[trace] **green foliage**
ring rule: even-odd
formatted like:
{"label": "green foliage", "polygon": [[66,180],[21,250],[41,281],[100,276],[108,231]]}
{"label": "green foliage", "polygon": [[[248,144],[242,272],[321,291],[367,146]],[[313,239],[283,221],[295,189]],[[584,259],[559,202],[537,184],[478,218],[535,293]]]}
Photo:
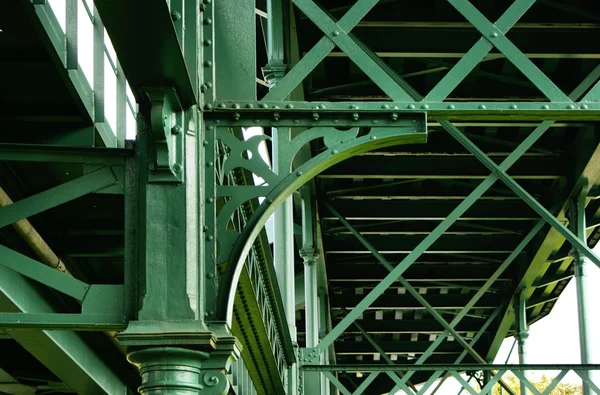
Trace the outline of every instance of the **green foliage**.
{"label": "green foliage", "polygon": [[[552,390],[551,395],[577,395],[583,393],[581,384],[577,384],[568,382],[561,382]],[[503,376],[503,381],[518,395],[520,395],[520,380],[515,376],[511,374],[507,374]],[[543,392],[552,382],[554,378],[544,375],[538,380],[529,379],[539,392]],[[507,393],[498,383],[494,388],[493,395],[502,395]],[[531,395],[531,391],[526,391]]]}

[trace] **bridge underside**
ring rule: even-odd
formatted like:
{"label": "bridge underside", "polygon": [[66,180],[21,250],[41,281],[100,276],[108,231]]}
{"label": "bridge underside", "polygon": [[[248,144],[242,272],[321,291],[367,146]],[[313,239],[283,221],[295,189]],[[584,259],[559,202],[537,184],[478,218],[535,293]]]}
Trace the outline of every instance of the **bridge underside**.
{"label": "bridge underside", "polygon": [[[600,115],[600,10],[594,2],[442,0],[411,2],[396,0],[230,0],[20,1],[0,3],[0,282],[0,393],[148,393],[164,384],[163,393],[183,385],[189,393],[228,394],[407,393],[453,374],[482,372],[482,383],[497,383],[505,368],[490,366],[506,337],[515,336],[524,347],[528,326],[548,316],[569,281],[600,260],[591,250],[600,238],[600,134],[596,128]],[[591,351],[581,365],[556,367],[583,375],[585,391],[598,389],[585,372],[598,369]],[[585,281],[578,277],[580,328],[585,333]],[[168,376],[174,365],[189,367],[183,376]],[[159,364],[157,377],[147,373]]]}

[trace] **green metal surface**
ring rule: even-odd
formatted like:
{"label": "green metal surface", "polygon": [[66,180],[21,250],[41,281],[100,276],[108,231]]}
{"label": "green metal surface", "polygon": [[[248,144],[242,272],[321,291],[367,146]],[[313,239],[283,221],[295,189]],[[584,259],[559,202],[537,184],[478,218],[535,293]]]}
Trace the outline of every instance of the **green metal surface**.
{"label": "green metal surface", "polygon": [[[6,57],[0,64],[4,93],[0,99],[0,190],[8,196],[0,210],[0,287],[1,371],[26,386],[26,376],[64,392],[121,394],[126,392],[224,394],[375,394],[399,391],[420,395],[452,376],[471,394],[494,392],[498,384],[510,393],[502,375],[511,370],[531,393],[548,395],[571,370],[583,378],[585,391],[598,391],[586,328],[589,305],[585,266],[600,260],[591,250],[598,240],[600,139],[594,125],[599,116],[600,68],[593,44],[600,38],[596,8],[584,1],[566,5],[546,0],[519,0],[506,4],[474,0],[437,0],[410,4],[386,0],[131,1],[126,4],[111,0],[56,2],[21,0],[0,5],[0,49]],[[578,282],[583,365],[490,365],[505,337],[516,334],[523,344],[527,326],[548,315],[570,278]],[[527,371],[553,367],[561,372],[546,390],[538,392],[527,378]],[[67,275],[41,264],[48,249],[69,270]],[[271,251],[272,233],[262,228],[277,210],[273,255]],[[26,218],[35,232],[16,231],[15,222]],[[482,383],[482,390],[472,390],[462,372]],[[138,128],[133,142],[125,131]],[[258,135],[245,140],[249,127]]]}

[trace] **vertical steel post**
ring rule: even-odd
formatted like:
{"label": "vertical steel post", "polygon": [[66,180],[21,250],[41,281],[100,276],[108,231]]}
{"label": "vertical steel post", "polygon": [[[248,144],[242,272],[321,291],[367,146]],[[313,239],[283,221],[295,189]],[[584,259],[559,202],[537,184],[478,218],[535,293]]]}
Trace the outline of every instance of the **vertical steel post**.
{"label": "vertical steel post", "polygon": [[[586,364],[593,363],[592,353],[593,349],[590,345],[590,341],[593,331],[591,324],[588,318],[592,316],[591,303],[593,299],[590,293],[594,286],[590,281],[589,273],[590,265],[589,260],[577,250],[573,248],[572,252],[575,271],[576,289],[577,299],[580,349],[581,363]],[[587,185],[584,185],[578,196],[572,197],[571,201],[570,220],[571,229],[577,236],[577,237],[587,244],[586,224],[585,213],[585,207],[587,192]],[[588,385],[583,381],[583,394],[588,395],[591,393]],[[585,375],[590,375],[590,372],[586,372]]]}
{"label": "vertical steel post", "polygon": [[[273,245],[275,269],[280,287],[289,331],[292,340],[295,344],[297,340],[295,321],[295,288],[294,255],[293,210],[293,200],[290,196],[274,213],[274,241]],[[263,69],[265,80],[269,82],[271,90],[275,87],[278,80],[282,78],[286,69],[284,61],[284,38],[283,5],[281,0],[267,0],[267,35],[268,63]],[[280,167],[279,153],[283,149],[280,137],[286,134],[285,141],[289,141],[291,137],[291,127],[284,130],[272,129],[273,153],[273,169],[276,174],[290,173],[291,169]],[[298,387],[297,377],[298,373],[296,363],[288,369],[287,380],[288,394],[295,394]]]}
{"label": "vertical steel post", "polygon": [[[515,311],[516,315],[516,322],[517,326],[516,331],[516,336],[518,344],[518,348],[519,364],[527,364],[527,357],[526,342],[529,335],[528,330],[526,312],[526,300],[525,289],[520,291],[516,301]],[[522,379],[520,382],[520,394],[524,395],[529,393]]]}
{"label": "vertical steel post", "polygon": [[306,333],[306,348],[312,348],[317,346],[319,339],[319,308],[317,276],[317,261],[318,255],[314,241],[314,207],[312,198],[310,185],[306,184],[302,189],[302,237],[303,245],[300,254],[304,261],[304,281],[305,311]]}

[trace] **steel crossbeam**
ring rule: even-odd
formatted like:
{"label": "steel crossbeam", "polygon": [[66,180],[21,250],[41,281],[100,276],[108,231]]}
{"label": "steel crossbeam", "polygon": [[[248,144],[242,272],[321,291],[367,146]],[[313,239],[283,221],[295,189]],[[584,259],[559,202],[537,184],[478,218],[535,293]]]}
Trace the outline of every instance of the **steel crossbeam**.
{"label": "steel crossbeam", "polygon": [[493,24],[470,3],[466,0],[447,0],[458,11],[497,49],[505,55],[507,59],[525,75],[546,97],[552,101],[566,102],[571,101],[543,72],[506,37],[504,32]]}
{"label": "steel crossbeam", "polygon": [[113,172],[110,168],[106,167],[87,174],[75,179],[27,198],[21,200],[7,206],[0,208],[0,227],[7,226],[15,222],[34,215],[93,192],[115,185],[118,181]]}
{"label": "steel crossbeam", "polygon": [[[303,80],[331,51],[335,46],[334,42],[327,37],[323,37],[282,79],[278,81],[275,87],[265,96],[263,100],[283,101]],[[342,31],[348,32],[361,21],[364,16],[380,1],[378,0],[358,0],[337,23]]]}
{"label": "steel crossbeam", "polygon": [[[345,317],[329,333],[319,344],[317,348],[323,351],[339,337],[343,331],[387,289],[392,284],[396,281],[409,266],[413,263],[459,218],[470,208],[472,204],[488,190],[498,179],[497,175],[494,173],[489,176],[476,188],[427,236],[422,240],[416,248],[412,251]],[[539,137],[551,126],[552,122],[547,121],[543,123],[510,154],[499,166],[505,171],[508,170],[528,148],[532,146]]]}
{"label": "steel crossbeam", "polygon": [[[484,58],[489,53],[493,47],[492,43],[483,36],[435,86],[424,99],[425,102],[434,101],[443,101],[460,83]],[[497,21],[495,26],[502,34],[506,34],[509,30],[527,11],[537,0],[516,0]]]}

